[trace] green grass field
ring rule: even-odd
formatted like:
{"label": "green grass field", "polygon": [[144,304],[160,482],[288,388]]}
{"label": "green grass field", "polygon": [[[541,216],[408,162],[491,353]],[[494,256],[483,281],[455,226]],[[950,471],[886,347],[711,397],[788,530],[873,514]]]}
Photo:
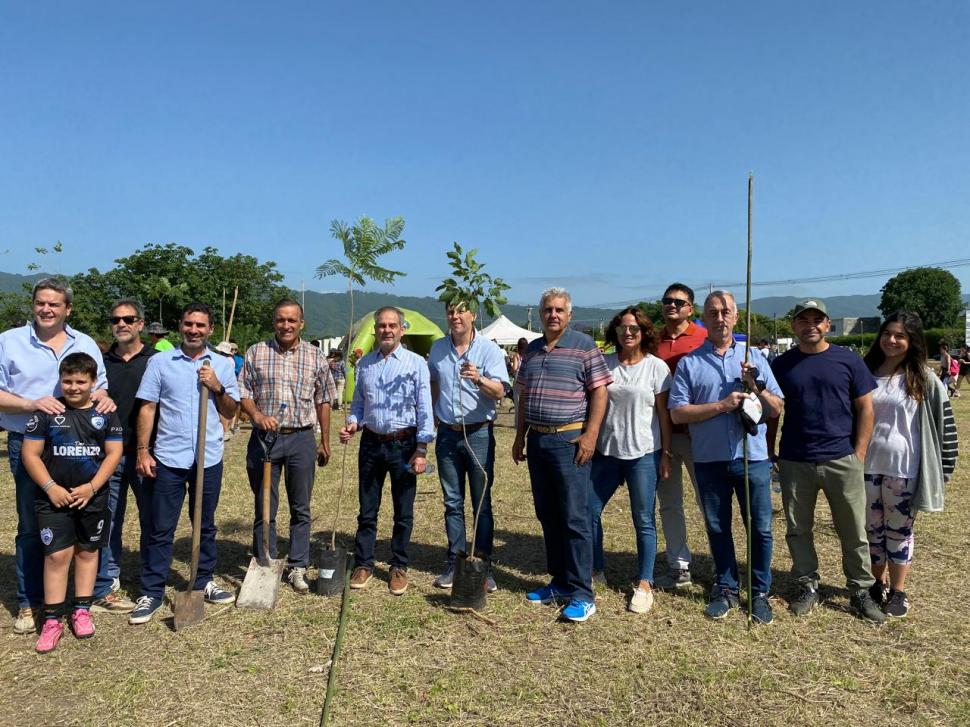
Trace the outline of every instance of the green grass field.
{"label": "green grass field", "polygon": [[[377,579],[352,595],[333,712],[333,724],[602,725],[821,724],[970,725],[970,621],[964,589],[970,546],[970,478],[964,457],[949,489],[945,513],[917,517],[915,562],[910,581],[911,617],[879,628],[850,616],[838,551],[824,500],[819,505],[817,531],[825,604],[806,619],[794,620],[784,606],[792,584],[781,513],[775,516],[774,594],[775,624],[749,631],[740,612],[714,624],[701,615],[712,573],[706,540],[692,494],[686,494],[696,584],[686,593],[658,593],[653,611],[641,617],[624,611],[637,562],[627,499],[622,489],[604,512],[609,587],[598,590],[598,614],[586,624],[561,623],[554,608],[527,606],[524,591],[546,579],[540,531],[534,517],[526,468],[510,462],[512,430],[498,427],[498,466],[494,498],[498,592],[488,598],[487,621],[448,610],[448,597],[431,586],[446,553],[440,490],[436,477],[420,477],[412,548],[411,587],[403,597],[392,597],[386,589],[390,504],[386,496],[379,529]],[[339,598],[298,596],[286,587],[274,612],[248,612],[207,605],[205,622],[177,633],[172,630],[170,603],[146,626],[130,627],[123,616],[97,615],[98,636],[82,643],[67,635],[53,654],[42,656],[33,652],[34,637],[15,636],[10,628],[15,610],[13,482],[4,462],[0,482],[8,504],[0,513],[0,590],[7,620],[0,637],[0,725],[290,725],[319,723],[340,606]],[[219,579],[237,589],[247,567],[252,501],[243,465],[247,433],[229,442],[222,500],[218,511]],[[314,499],[316,547],[328,539],[340,472],[339,444],[332,464],[319,472]],[[348,487],[337,537],[351,547],[356,513],[356,441],[347,455]],[[126,528],[122,586],[138,595],[137,519],[132,502]],[[190,531],[183,515],[168,596],[183,587],[188,570]],[[954,401],[964,448],[970,443],[970,402]],[[737,548],[744,553],[743,527],[736,521]]]}

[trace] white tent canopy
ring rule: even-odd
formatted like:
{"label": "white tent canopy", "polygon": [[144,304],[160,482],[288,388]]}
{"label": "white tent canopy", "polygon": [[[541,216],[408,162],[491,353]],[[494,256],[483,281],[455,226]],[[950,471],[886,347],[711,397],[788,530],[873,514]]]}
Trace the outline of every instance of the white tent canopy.
{"label": "white tent canopy", "polygon": [[503,314],[497,319],[480,331],[482,336],[494,341],[501,346],[510,345],[515,345],[520,338],[524,338],[530,342],[535,339],[541,337],[541,333],[530,331],[516,325]]}

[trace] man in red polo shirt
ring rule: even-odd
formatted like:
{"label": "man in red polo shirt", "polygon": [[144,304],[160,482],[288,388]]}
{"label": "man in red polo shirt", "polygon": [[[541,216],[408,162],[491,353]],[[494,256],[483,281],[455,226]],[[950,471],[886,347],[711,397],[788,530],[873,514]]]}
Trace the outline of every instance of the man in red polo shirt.
{"label": "man in red polo shirt", "polygon": [[[683,501],[683,486],[682,465],[686,466],[691,481],[697,494],[690,438],[686,424],[674,424],[672,431],[670,477],[658,482],[657,493],[662,528],[666,545],[667,573],[657,581],[661,588],[681,588],[691,585],[690,561]],[[671,283],[662,297],[662,312],[665,323],[660,332],[657,355],[667,363],[672,375],[683,356],[701,346],[708,332],[693,322],[694,310],[694,291],[683,283]]]}

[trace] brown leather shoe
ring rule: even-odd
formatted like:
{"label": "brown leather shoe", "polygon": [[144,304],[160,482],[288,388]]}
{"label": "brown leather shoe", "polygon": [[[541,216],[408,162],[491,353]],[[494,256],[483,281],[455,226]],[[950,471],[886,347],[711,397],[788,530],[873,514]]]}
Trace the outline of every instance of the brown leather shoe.
{"label": "brown leather shoe", "polygon": [[389,591],[393,595],[398,596],[404,594],[408,586],[408,578],[407,571],[398,567],[390,567]]}
{"label": "brown leather shoe", "polygon": [[366,567],[360,566],[353,569],[349,585],[351,589],[364,589],[369,582],[372,576],[372,570]]}

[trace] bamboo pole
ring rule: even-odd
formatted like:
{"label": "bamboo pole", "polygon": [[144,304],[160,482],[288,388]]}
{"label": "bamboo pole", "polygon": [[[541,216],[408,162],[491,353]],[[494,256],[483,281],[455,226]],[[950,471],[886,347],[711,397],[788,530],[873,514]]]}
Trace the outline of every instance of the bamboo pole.
{"label": "bamboo pole", "polygon": [[[752,526],[748,448],[748,434],[744,431],[743,440],[744,488],[745,492],[746,516],[747,581],[746,585],[747,595],[747,627],[750,631],[752,623],[753,594],[752,581]],[[750,356],[751,334],[751,295],[752,241],[753,173],[749,171],[748,184],[747,221],[747,269],[745,302],[746,320],[746,338],[744,362],[749,364]]]}

